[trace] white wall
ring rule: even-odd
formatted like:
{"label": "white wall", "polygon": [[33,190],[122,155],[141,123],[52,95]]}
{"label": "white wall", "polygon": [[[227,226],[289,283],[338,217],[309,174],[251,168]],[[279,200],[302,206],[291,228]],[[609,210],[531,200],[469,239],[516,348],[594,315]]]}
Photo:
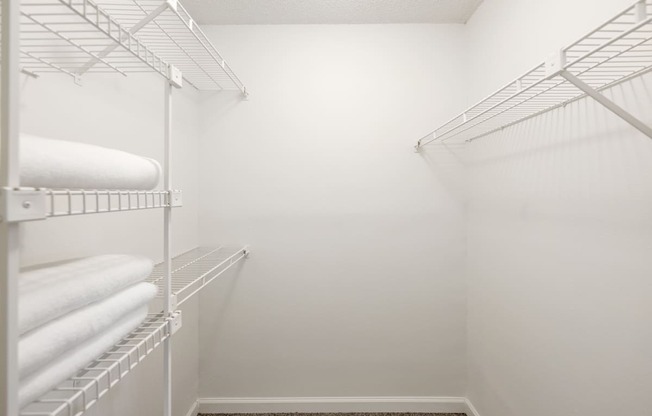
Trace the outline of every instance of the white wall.
{"label": "white wall", "polygon": [[462,111],[463,26],[429,25],[254,26],[208,27],[207,33],[252,91],[248,101],[240,101],[237,95],[209,94],[202,96],[200,240],[203,244],[249,242],[253,252],[236,276],[229,276],[202,294],[200,310],[200,397],[409,396],[462,396],[465,391],[465,288],[463,277],[465,216],[459,185],[447,179],[458,163],[448,152],[438,154],[441,164],[431,165],[411,148],[419,137],[452,112]]}
{"label": "white wall", "polygon": [[[21,90],[22,131],[47,137],[97,144],[163,160],[163,110],[164,86],[162,78],[156,75],[132,75],[124,79],[119,75],[87,75],[82,87],[76,86],[68,76],[47,74],[36,80],[25,77]],[[118,253],[147,255],[157,262],[162,260],[162,210],[147,210],[130,212],[56,218],[38,222],[26,223],[23,227],[21,259],[24,265],[97,254]],[[178,253],[196,246],[198,239],[198,129],[197,94],[189,88],[174,91],[173,112],[173,187],[183,190],[184,207],[175,209],[173,216],[173,252]],[[162,410],[162,349],[146,360],[108,395],[94,406],[88,415],[147,415],[160,414]],[[174,336],[174,367],[176,387],[173,403],[175,415],[184,415],[197,398],[198,368],[197,301],[184,305],[184,328]]]}
{"label": "white wall", "polygon": [[[652,401],[649,378],[652,373],[652,331],[648,322],[652,312],[652,262],[649,255],[652,243],[652,142],[591,100],[584,100],[472,143],[466,155],[470,191],[468,247],[469,311],[469,362],[468,395],[482,416],[517,416],[648,414]],[[631,4],[631,0],[582,1],[486,0],[468,24],[470,98],[475,101],[543,60],[550,52],[577,38]],[[652,125],[651,76],[614,88],[608,95]]]}
{"label": "white wall", "polygon": [[[246,101],[228,92],[202,94],[199,105],[193,92],[176,94],[175,109],[175,186],[184,190],[184,208],[175,212],[175,253],[200,243],[250,243],[252,258],[214,284],[184,308],[184,328],[175,337],[175,415],[183,415],[197,396],[207,397],[404,396],[468,396],[483,416],[517,416],[645,414],[650,406],[649,376],[652,372],[652,331],[644,324],[651,314],[652,236],[652,148],[648,140],[590,100],[581,101],[483,139],[466,148],[432,146],[422,155],[410,150],[419,136],[541,61],[551,51],[577,38],[629,4],[632,0],[576,1],[486,0],[467,26],[404,25],[364,26],[264,26],[212,27],[206,30],[249,87],[252,96]],[[161,159],[162,86],[159,77],[87,78],[84,88],[75,87],[66,77],[26,79],[23,88],[23,125],[26,132],[106,145]],[[48,220],[26,225],[23,264],[108,252],[142,253],[160,260],[161,213],[152,211]],[[161,413],[159,350],[95,407],[89,415],[146,415]],[[614,98],[651,124],[650,75],[609,91]]]}

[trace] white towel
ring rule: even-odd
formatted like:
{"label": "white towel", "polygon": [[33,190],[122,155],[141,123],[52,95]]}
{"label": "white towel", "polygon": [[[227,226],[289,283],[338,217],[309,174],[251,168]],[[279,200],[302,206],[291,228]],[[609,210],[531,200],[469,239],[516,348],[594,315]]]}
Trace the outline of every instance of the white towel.
{"label": "white towel", "polygon": [[76,309],[105,298],[126,287],[145,280],[152,272],[153,262],[146,257],[126,255],[101,255],[66,262],[42,266],[22,272],[19,279],[19,331],[21,335],[26,332]]}
{"label": "white towel", "polygon": [[20,186],[62,189],[92,189],[151,190],[157,186],[161,175],[161,167],[157,161],[122,151],[82,143],[43,138],[22,133],[20,143]]}
{"label": "white towel", "polygon": [[144,306],[122,318],[119,322],[103,333],[85,342],[56,359],[43,368],[20,381],[19,392],[19,404],[21,408],[38,398],[75,374],[131,332],[143,322],[147,314],[147,307]]}
{"label": "white towel", "polygon": [[121,291],[106,299],[76,310],[24,334],[19,341],[18,355],[19,377],[22,379],[76,346],[100,334],[112,326],[123,317],[136,309],[148,304],[156,296],[157,288],[153,284],[142,282]]}

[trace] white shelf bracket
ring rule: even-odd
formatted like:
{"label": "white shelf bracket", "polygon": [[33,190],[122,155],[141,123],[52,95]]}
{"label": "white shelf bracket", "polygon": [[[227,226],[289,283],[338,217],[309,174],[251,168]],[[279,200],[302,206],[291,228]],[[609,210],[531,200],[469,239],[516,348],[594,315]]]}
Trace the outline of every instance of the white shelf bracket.
{"label": "white shelf bracket", "polygon": [[[174,3],[173,11],[174,9],[176,12],[176,1],[168,1],[163,3],[149,14],[142,19],[137,23],[131,27],[128,31],[124,31],[122,28],[118,28],[118,34],[116,38],[121,42],[126,41],[129,37],[129,35],[133,35],[148,24],[155,19],[169,7],[172,7],[170,3]],[[119,42],[108,46],[93,58],[92,58],[78,70],[77,74],[82,75],[89,71],[92,67],[116,49],[119,45]]]}
{"label": "white shelf bracket", "polygon": [[545,68],[546,70],[546,78],[550,79],[561,74],[561,72],[565,69],[566,65],[566,54],[564,50],[559,50],[559,51],[550,55],[546,62]]}
{"label": "white shelf bracket", "polygon": [[176,0],[167,0],[166,3],[169,8],[174,11],[177,12],[178,6],[178,1]]}
{"label": "white shelf bracket", "polygon": [[169,192],[168,190],[169,199],[169,203],[170,207],[181,207],[183,206],[182,195],[182,191],[176,190],[170,190]]}
{"label": "white shelf bracket", "polygon": [[46,194],[44,190],[34,189],[14,189],[5,187],[0,190],[0,222],[9,222],[7,223],[39,220],[44,220],[47,216],[47,211]]}
{"label": "white shelf bracket", "polygon": [[[416,153],[420,153],[423,147],[428,144],[438,139],[437,132],[435,131],[425,136],[418,140],[417,144],[415,147],[415,151]],[[424,144],[425,139],[430,139],[425,142]],[[464,117],[466,117],[466,114],[464,114]]]}
{"label": "white shelf bracket", "polygon": [[182,72],[178,68],[173,65],[169,65],[168,70],[168,77],[171,85],[177,88],[181,88],[183,85],[183,79]]}
{"label": "white shelf bracket", "polygon": [[647,19],[648,16],[646,2],[645,0],[640,0],[636,5],[636,10],[637,22],[641,22]]}
{"label": "white shelf bracket", "polygon": [[176,333],[182,326],[182,314],[181,310],[176,310],[167,318],[169,326],[169,331],[170,335],[172,335]]}
{"label": "white shelf bracket", "polygon": [[648,137],[652,139],[652,128],[612,101],[578,78],[566,70],[561,70],[560,75],[588,95],[628,123],[637,129]]}

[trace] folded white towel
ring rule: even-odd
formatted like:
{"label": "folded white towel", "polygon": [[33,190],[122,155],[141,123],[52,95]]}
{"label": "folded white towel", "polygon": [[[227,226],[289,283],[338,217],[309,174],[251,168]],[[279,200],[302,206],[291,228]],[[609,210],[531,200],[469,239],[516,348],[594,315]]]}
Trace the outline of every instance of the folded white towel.
{"label": "folded white towel", "polygon": [[156,296],[157,287],[150,283],[143,282],[134,285],[115,294],[106,299],[75,310],[28,332],[20,337],[18,353],[19,378],[23,378],[32,373],[76,346],[100,334],[109,328],[126,315],[147,304]]}
{"label": "folded white towel", "polygon": [[144,306],[124,317],[107,331],[85,342],[56,359],[52,361],[46,366],[20,381],[19,392],[19,404],[21,408],[33,401],[79,371],[119,341],[143,322],[147,314],[147,307]]}
{"label": "folded white towel", "polygon": [[145,280],[152,272],[153,262],[146,257],[126,255],[101,255],[66,262],[41,266],[22,272],[19,281],[19,331],[21,335],[49,321],[76,309],[105,298],[126,287]]}
{"label": "folded white towel", "polygon": [[20,157],[20,182],[22,186],[32,187],[78,189],[152,190],[157,186],[161,173],[161,167],[157,161],[122,151],[82,143],[43,138],[22,133],[20,143],[21,148]]}

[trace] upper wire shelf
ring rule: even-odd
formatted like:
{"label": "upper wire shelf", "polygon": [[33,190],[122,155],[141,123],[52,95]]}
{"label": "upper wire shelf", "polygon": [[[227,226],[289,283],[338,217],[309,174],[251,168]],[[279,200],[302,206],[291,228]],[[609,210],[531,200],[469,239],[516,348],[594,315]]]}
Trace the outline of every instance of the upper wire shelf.
{"label": "upper wire shelf", "polygon": [[[435,141],[451,141],[458,142],[471,141],[586,96],[591,89],[597,92],[652,70],[652,0],[641,0],[576,42],[563,49],[560,55],[539,65],[420,139],[417,144],[417,149]],[[578,84],[590,88],[579,89]]]}
{"label": "upper wire shelf", "polygon": [[174,332],[174,319],[180,319],[180,312],[176,312],[172,317],[167,318],[162,314],[152,314],[137,328],[95,360],[88,364],[80,371],[37,400],[21,409],[20,416],[79,416],[90,408],[166,339]]}
{"label": "upper wire shelf", "polygon": [[[247,257],[249,252],[247,247],[219,247],[215,248],[199,247],[191,250],[173,258],[171,263],[172,295],[174,305],[173,309],[179,306],[215,279],[241,260]],[[159,295],[161,295],[165,273],[165,264],[157,264],[148,280],[159,287]]]}
{"label": "upper wire shelf", "polygon": [[180,70],[185,81],[199,90],[239,90],[246,95],[246,89],[244,85],[183,6],[176,0],[97,0],[98,4],[126,28],[135,34],[157,54]]}
{"label": "upper wire shelf", "polygon": [[[21,65],[23,71],[33,75],[46,72],[62,72],[74,77],[77,82],[84,72],[116,72],[124,75],[135,72],[156,72],[169,79],[169,65],[147,45],[131,33],[115,19],[90,0],[21,0]],[[113,53],[109,55],[102,55],[107,48],[113,48]],[[87,66],[89,62],[95,63],[92,67]]]}
{"label": "upper wire shelf", "polygon": [[21,63],[23,72],[34,76],[49,72],[62,72],[74,77],[78,83],[81,76],[89,72],[115,72],[125,75],[136,72],[156,72],[171,80],[177,87],[182,85],[176,78],[180,72],[184,80],[199,90],[239,90],[242,94],[247,95],[245,86],[182,5],[175,0],[21,0]]}

